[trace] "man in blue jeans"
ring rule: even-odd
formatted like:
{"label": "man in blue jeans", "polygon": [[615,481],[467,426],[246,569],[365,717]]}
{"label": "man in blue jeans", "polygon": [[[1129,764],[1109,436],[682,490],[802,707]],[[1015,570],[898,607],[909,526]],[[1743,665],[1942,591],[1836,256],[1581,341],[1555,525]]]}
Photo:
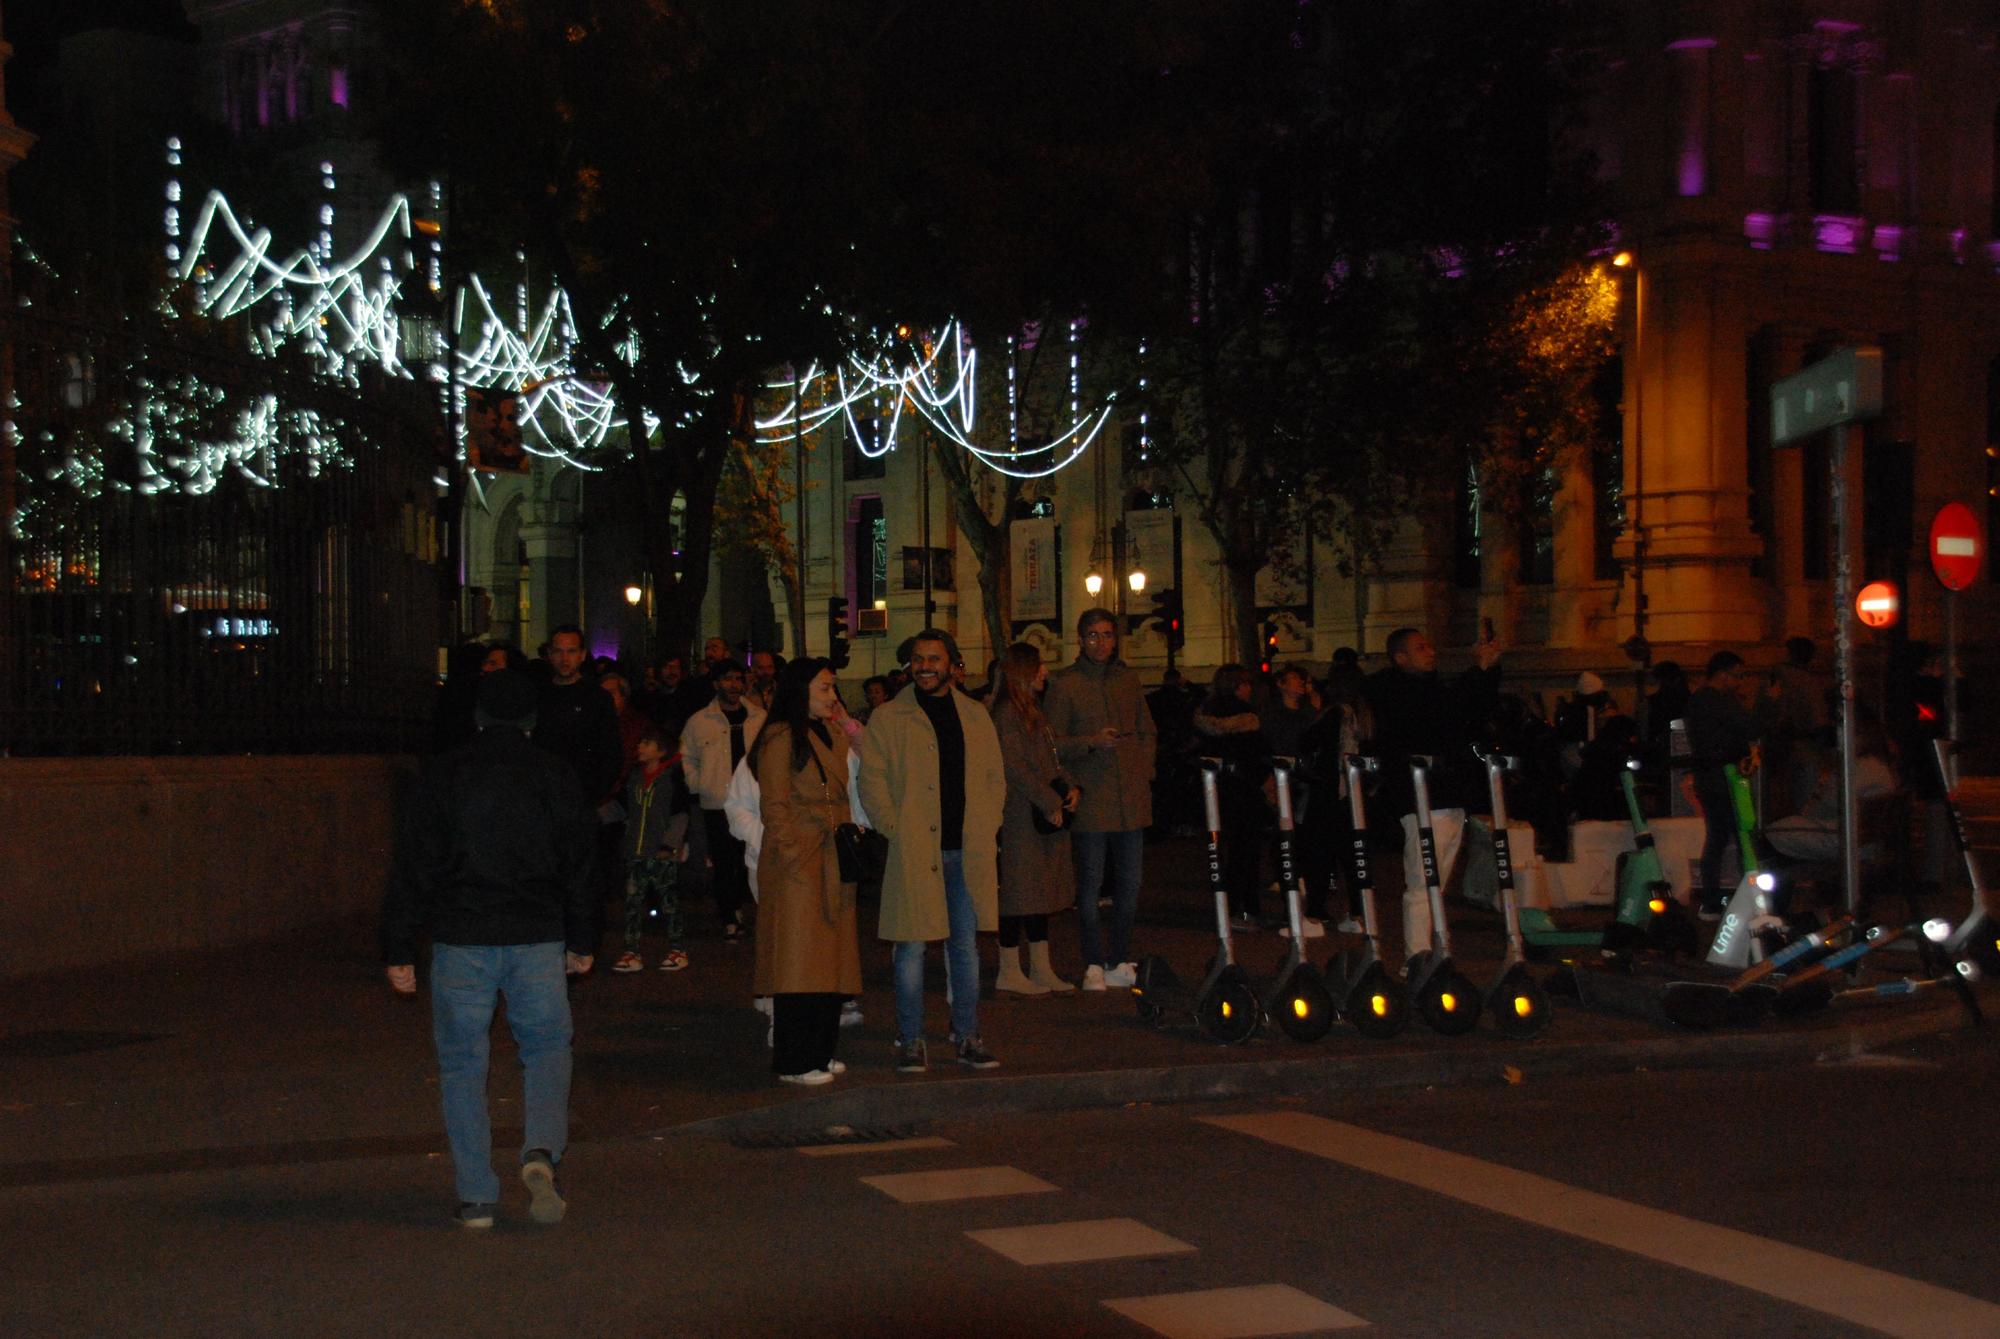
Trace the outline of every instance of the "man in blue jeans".
{"label": "man in blue jeans", "polygon": [[524,1072],[524,1135],[520,1176],[530,1195],[529,1215],[540,1224],[560,1222],[565,1206],[555,1171],[566,1149],[572,1060],[572,1025],[565,978],[591,969],[594,936],[589,873],[597,818],[569,766],[530,741],[538,699],[533,682],[516,670],[486,675],[479,684],[474,742],[429,763],[407,796],[381,934],[388,981],[399,994],[415,994],[417,938],[428,927],[432,940],[433,1024],[444,1118],[455,1169],[461,1226],[492,1228],[501,1187],[492,1167],[486,1088],[491,1026],[496,1003],[502,997]]}
{"label": "man in blue jeans", "polygon": [[859,786],[863,810],[889,843],[881,895],[879,937],[892,942],[898,1027],[896,1068],[906,1074],[928,1069],[924,1033],[923,962],[926,942],[945,939],[953,1039],[959,1063],[983,1070],[1000,1064],[984,1046],[978,1030],[979,974],[976,933],[998,928],[997,842],[1005,793],[1004,765],[996,732],[987,709],[954,688],[950,669],[959,656],[954,638],[939,629],[925,629],[910,640],[911,683],[871,715],[862,743]]}
{"label": "man in blue jeans", "polygon": [[[1136,980],[1136,963],[1131,959],[1130,940],[1141,881],[1144,831],[1152,823],[1151,791],[1157,748],[1157,730],[1137,673],[1119,658],[1118,620],[1109,610],[1087,609],[1076,622],[1081,653],[1073,664],[1051,675],[1043,707],[1061,759],[1077,780],[1083,794],[1071,823],[1085,991],[1132,986]],[[1108,944],[1101,933],[1098,901],[1109,863],[1111,874],[1112,919]]]}

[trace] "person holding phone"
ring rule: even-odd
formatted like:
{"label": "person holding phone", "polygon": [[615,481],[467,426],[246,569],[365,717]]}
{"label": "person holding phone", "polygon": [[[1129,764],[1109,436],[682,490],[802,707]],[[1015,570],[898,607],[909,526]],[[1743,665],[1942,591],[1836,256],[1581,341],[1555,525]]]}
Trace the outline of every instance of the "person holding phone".
{"label": "person holding phone", "polygon": [[[1022,641],[1009,647],[992,678],[994,688],[990,708],[1000,745],[1006,779],[1006,798],[1000,837],[999,932],[1000,954],[996,990],[1025,996],[1070,992],[1076,987],[1056,974],[1050,960],[1049,917],[1070,907],[1077,900],[1069,828],[1083,793],[1062,763],[1038,699],[1049,678],[1038,648]],[[1025,938],[1030,966],[1024,974],[1020,963],[1019,948]]]}
{"label": "person holding phone", "polygon": [[[1062,761],[1085,791],[1069,823],[1076,876],[1080,935],[1087,992],[1129,987],[1136,982],[1137,965],[1130,957],[1130,941],[1142,875],[1144,832],[1152,824],[1152,787],[1158,737],[1138,674],[1119,657],[1119,621],[1111,611],[1095,607],[1080,614],[1076,627],[1081,651],[1075,663],[1051,675],[1043,709]],[[1100,932],[1098,898],[1109,868],[1113,908],[1108,938]]]}
{"label": "person holding phone", "polygon": [[1404,926],[1406,954],[1430,947],[1431,920],[1421,858],[1409,759],[1424,754],[1436,759],[1429,781],[1438,878],[1448,882],[1461,843],[1468,804],[1476,805],[1485,792],[1484,773],[1471,749],[1498,707],[1502,647],[1488,618],[1473,652],[1474,665],[1449,682],[1437,672],[1438,651],[1422,630],[1404,626],[1391,634],[1386,645],[1391,664],[1367,678],[1366,690],[1375,725],[1371,750],[1383,763],[1381,800],[1370,808],[1401,816],[1404,841]]}

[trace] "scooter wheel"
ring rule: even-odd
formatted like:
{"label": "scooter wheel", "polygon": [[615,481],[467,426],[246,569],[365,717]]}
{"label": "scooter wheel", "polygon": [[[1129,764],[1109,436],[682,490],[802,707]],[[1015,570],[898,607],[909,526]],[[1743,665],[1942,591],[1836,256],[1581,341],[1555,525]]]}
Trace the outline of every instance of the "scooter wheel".
{"label": "scooter wheel", "polygon": [[1489,1006],[1495,1028],[1508,1038],[1523,1039],[1539,1036],[1552,1022],[1552,1008],[1550,996],[1540,983],[1519,967],[1505,975],[1494,991]]}
{"label": "scooter wheel", "polygon": [[1346,1015],[1362,1035],[1370,1039],[1383,1040],[1397,1036],[1407,1027],[1410,1016],[1410,1004],[1407,989],[1401,982],[1395,980],[1377,963],[1371,965],[1347,996]]}
{"label": "scooter wheel", "polygon": [[1333,998],[1318,973],[1302,967],[1293,974],[1284,991],[1274,1000],[1273,1013],[1278,1027],[1288,1037],[1297,1042],[1308,1043],[1320,1040],[1330,1031],[1336,1016]]}
{"label": "scooter wheel", "polygon": [[1240,968],[1231,968],[1223,972],[1210,989],[1196,1000],[1196,1022],[1201,1031],[1212,1039],[1225,1044],[1243,1044],[1253,1036],[1262,1023],[1262,1010],[1257,994]]}
{"label": "scooter wheel", "polygon": [[1432,975],[1416,997],[1417,1012],[1426,1024],[1441,1035],[1461,1037],[1478,1026],[1479,992],[1470,980],[1453,968],[1447,967]]}

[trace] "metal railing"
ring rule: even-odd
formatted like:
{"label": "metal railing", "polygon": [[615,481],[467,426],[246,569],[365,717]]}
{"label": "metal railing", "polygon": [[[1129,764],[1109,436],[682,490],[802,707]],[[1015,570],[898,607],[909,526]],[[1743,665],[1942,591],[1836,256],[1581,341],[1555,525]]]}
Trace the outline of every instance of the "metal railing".
{"label": "metal railing", "polygon": [[0,540],[0,750],[15,754],[105,754],[401,751],[426,739],[444,609],[434,447],[405,405],[334,385],[309,388],[340,422],[327,452],[309,457],[274,453],[247,470],[225,462],[197,487],[147,491],[136,459],[131,405],[181,372],[224,391],[259,387],[273,373],[254,360],[183,348],[134,348],[139,337],[122,324],[95,328],[16,312],[0,321],[0,383],[16,405],[0,474],[0,508],[12,520]]}

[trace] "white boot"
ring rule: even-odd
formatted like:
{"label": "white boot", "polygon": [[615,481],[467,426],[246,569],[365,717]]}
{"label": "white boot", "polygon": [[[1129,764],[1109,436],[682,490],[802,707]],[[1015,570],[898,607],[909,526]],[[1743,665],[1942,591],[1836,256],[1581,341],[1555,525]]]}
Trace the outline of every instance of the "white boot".
{"label": "white boot", "polygon": [[1018,948],[1002,946],[999,952],[999,968],[995,985],[996,992],[1006,992],[1026,996],[1040,996],[1050,992],[1050,987],[1033,980],[1022,972]]}
{"label": "white boot", "polygon": [[1028,979],[1050,993],[1068,993],[1074,991],[1076,987],[1055,973],[1050,962],[1050,947],[1048,941],[1028,941],[1029,965]]}

